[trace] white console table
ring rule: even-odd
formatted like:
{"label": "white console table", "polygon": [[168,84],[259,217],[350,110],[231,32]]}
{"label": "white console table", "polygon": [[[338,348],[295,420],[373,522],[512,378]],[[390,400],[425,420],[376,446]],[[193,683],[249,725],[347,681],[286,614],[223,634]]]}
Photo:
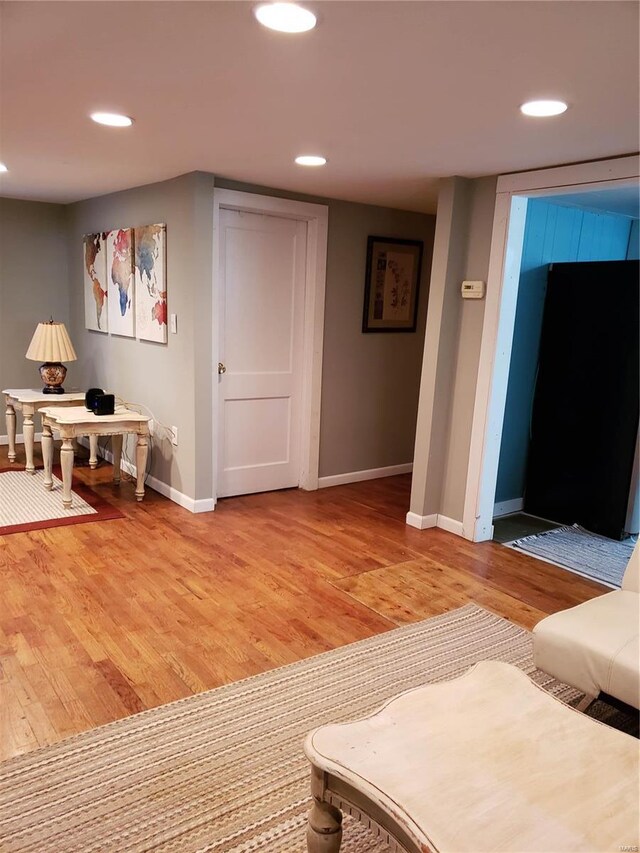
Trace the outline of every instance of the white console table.
{"label": "white console table", "polygon": [[[34,436],[35,432],[34,415],[46,407],[61,407],[76,406],[84,401],[86,395],[82,392],[75,392],[56,395],[46,394],[41,390],[33,389],[3,389],[6,405],[6,423],[8,438],[8,462],[14,462],[16,458],[16,411],[21,411],[23,418],[23,425],[22,429],[25,449],[26,463],[26,471],[31,474],[35,473],[34,458]],[[91,468],[95,468],[98,462],[97,453],[97,436],[91,436],[90,441],[90,456],[89,463]]]}
{"label": "white console table", "polygon": [[148,450],[149,426],[150,417],[121,406],[117,407],[114,414],[100,416],[88,411],[84,406],[74,407],[60,407],[50,406],[41,410],[43,424],[42,449],[45,472],[44,485],[50,491],[53,485],[52,474],[53,450],[53,431],[58,432],[62,438],[61,459],[63,490],[62,502],[66,508],[72,505],[71,490],[74,457],[73,440],[78,436],[89,436],[90,440],[101,435],[111,435],[113,443],[113,478],[116,483],[120,482],[120,470],[122,450],[122,438],[124,434],[132,433],[137,435],[136,456],[136,466],[137,480],[135,494],[137,500],[141,501],[144,496],[144,481]]}

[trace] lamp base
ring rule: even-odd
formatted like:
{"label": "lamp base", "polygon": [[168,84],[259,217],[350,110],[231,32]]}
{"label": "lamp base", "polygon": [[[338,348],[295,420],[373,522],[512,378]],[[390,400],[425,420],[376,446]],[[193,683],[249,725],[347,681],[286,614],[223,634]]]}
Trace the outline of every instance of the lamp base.
{"label": "lamp base", "polygon": [[54,362],[46,362],[39,367],[40,374],[42,381],[46,384],[42,391],[43,394],[65,394],[62,384],[66,376],[67,369],[63,364]]}

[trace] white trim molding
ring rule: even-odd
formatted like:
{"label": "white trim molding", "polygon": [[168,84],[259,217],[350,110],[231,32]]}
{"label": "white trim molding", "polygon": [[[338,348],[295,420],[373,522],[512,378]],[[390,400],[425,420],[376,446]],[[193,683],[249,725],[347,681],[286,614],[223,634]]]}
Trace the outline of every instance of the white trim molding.
{"label": "white trim molding", "polygon": [[419,515],[410,511],[406,516],[406,524],[420,530],[437,527],[438,514],[424,515]]}
{"label": "white trim molding", "polygon": [[[194,499],[150,475],[145,478],[145,485],[153,489],[169,499],[192,513],[197,514],[205,512],[212,512],[215,508],[215,503],[212,498],[202,499]],[[132,465],[126,465],[127,469],[130,469],[130,473],[135,474],[135,467]]]}
{"label": "white trim molding", "polygon": [[640,183],[640,157],[634,155],[625,157],[502,176],[498,179],[478,374],[474,407],[463,518],[465,538],[475,541],[486,541],[492,536],[496,484],[507,389],[527,204],[528,198],[562,194],[569,192],[636,186]]}
{"label": "white trim molding", "polygon": [[497,193],[527,193],[533,190],[551,189],[554,195],[565,186],[571,193],[578,186],[637,178],[640,173],[640,155],[632,155],[611,159],[587,162],[571,165],[503,175],[498,178]]}
{"label": "white trim molding", "polygon": [[303,368],[301,407],[301,463],[298,486],[305,490],[319,489],[320,415],[328,234],[328,206],[220,188],[214,190],[214,247],[212,316],[213,346],[212,362],[214,451],[213,456],[214,503],[217,495],[217,472],[218,378],[217,372],[219,345],[218,325],[219,309],[219,230],[220,208],[289,218],[307,223],[306,270],[304,317]]}
{"label": "white trim molding", "polygon": [[[503,193],[497,195],[492,236],[484,318],[472,427],[463,518],[468,537],[475,541],[490,539],[493,532],[492,524],[500,449],[512,348],[515,318],[528,200]],[[490,508],[486,507],[486,497],[483,503],[483,513],[479,506],[480,481],[483,476],[493,479],[493,489],[490,496]],[[509,248],[507,239],[510,227],[513,239]],[[494,452],[487,455],[484,450],[490,446]]]}
{"label": "white trim molding", "polygon": [[518,498],[494,503],[493,516],[495,518],[523,511],[523,498]]}
{"label": "white trim molding", "polygon": [[411,473],[413,466],[412,462],[397,465],[345,473],[321,477],[318,480],[318,488],[324,488],[351,483],[388,477],[402,474]]}
{"label": "white trim molding", "polygon": [[[215,510],[215,503],[212,498],[195,500],[171,486],[151,475],[147,475],[145,479],[145,485],[151,488],[192,513],[196,514]],[[136,469],[134,464],[123,457],[121,463],[121,469],[133,477],[136,477]],[[110,450],[99,447],[99,455],[109,463],[113,464],[113,455]],[[78,443],[88,448],[88,440],[82,436],[78,438]]]}
{"label": "white trim molding", "polygon": [[461,537],[464,536],[464,530],[463,523],[440,514],[437,515],[437,527]]}
{"label": "white trim molding", "polygon": [[415,528],[421,530],[437,527],[451,533],[462,537],[464,535],[462,522],[450,518],[441,514],[433,514],[422,516],[412,512],[408,512],[406,516],[406,524]]}

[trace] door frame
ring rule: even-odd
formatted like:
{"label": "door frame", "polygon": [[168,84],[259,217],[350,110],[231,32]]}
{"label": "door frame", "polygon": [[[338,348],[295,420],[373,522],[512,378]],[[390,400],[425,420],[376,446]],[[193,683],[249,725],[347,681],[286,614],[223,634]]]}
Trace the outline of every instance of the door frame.
{"label": "door frame", "polygon": [[219,384],[218,379],[219,343],[219,266],[220,252],[219,237],[220,209],[276,216],[306,222],[307,226],[301,402],[301,430],[299,487],[308,491],[318,489],[322,368],[328,234],[328,206],[241,191],[214,188],[214,210],[212,319],[213,481],[214,506],[217,500],[218,480],[218,446]]}
{"label": "door frame", "polygon": [[483,325],[463,514],[463,535],[472,541],[486,541],[493,536],[493,512],[510,364],[526,213],[527,198],[566,194],[587,189],[601,189],[639,183],[640,175],[640,157],[634,155],[613,159],[500,176],[497,185]]}

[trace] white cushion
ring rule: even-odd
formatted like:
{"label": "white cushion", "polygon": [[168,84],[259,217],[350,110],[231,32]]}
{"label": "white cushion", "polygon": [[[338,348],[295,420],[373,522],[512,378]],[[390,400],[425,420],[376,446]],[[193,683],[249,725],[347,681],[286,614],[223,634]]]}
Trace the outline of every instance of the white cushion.
{"label": "white cushion", "polygon": [[537,667],[592,697],[604,692],[636,708],[640,708],[640,594],[628,589],[622,589],[601,596],[543,619],[534,629],[534,660]]}

